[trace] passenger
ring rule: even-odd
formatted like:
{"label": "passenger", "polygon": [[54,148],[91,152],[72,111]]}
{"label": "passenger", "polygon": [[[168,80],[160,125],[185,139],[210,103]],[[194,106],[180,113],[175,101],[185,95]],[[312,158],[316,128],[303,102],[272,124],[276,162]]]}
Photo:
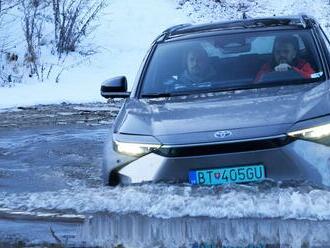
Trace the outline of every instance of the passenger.
{"label": "passenger", "polygon": [[184,71],[180,77],[179,75],[179,81],[185,83],[189,83],[193,84],[196,83],[209,82],[213,80],[216,75],[216,72],[213,66],[211,65],[210,60],[206,51],[200,46],[195,46],[186,53],[184,59]]}
{"label": "passenger", "polygon": [[263,65],[257,74],[255,82],[262,81],[262,79],[267,73],[275,71],[278,72],[284,72],[292,70],[297,72],[300,76],[307,79],[312,77],[310,76],[315,72],[310,64],[306,61],[298,57],[299,47],[299,43],[297,38],[293,36],[282,36],[284,37],[279,37],[275,40],[273,52],[273,58],[271,63],[267,63]]}

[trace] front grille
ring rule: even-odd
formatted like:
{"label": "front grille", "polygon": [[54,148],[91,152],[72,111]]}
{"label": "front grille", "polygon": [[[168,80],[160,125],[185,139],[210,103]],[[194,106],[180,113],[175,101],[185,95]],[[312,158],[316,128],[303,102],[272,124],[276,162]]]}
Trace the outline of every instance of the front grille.
{"label": "front grille", "polygon": [[213,144],[192,146],[166,147],[161,148],[154,152],[160,155],[167,157],[180,157],[208,155],[229,153],[244,152],[262,150],[271,149],[281,147],[288,144],[295,139],[287,136],[282,136],[284,137],[279,137],[267,139],[257,140],[242,141],[231,143]]}

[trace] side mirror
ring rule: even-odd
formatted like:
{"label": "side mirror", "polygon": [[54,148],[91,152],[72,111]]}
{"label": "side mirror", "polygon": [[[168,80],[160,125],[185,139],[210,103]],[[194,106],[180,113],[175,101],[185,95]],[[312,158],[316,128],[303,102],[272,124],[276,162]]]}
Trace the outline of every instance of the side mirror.
{"label": "side mirror", "polygon": [[117,77],[110,79],[109,79],[103,82],[101,86],[101,96],[108,99],[109,98],[125,98],[129,97],[130,93],[128,92],[127,91],[127,80],[125,76],[119,76],[121,77]]}

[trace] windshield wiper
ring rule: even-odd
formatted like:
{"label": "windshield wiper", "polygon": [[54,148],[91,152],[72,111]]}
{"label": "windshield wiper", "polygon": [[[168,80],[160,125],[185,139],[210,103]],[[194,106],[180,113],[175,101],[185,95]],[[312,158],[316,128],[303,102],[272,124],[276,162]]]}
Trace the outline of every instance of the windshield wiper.
{"label": "windshield wiper", "polygon": [[217,88],[207,90],[199,91],[198,91],[193,94],[204,94],[211,93],[224,92],[233,91],[244,90],[260,88],[260,86],[258,85],[244,85],[242,86],[233,86]]}
{"label": "windshield wiper", "polygon": [[254,89],[258,89],[276,87],[281,86],[296,85],[310,83],[317,82],[315,81],[308,80],[304,80],[298,79],[300,80],[296,80],[288,82],[278,81],[263,83],[263,82],[256,84],[247,85],[237,86],[233,86],[229,87],[212,89],[213,90],[202,92],[205,93],[225,92],[232,91],[247,90]]}
{"label": "windshield wiper", "polygon": [[187,93],[145,93],[147,94],[142,94],[141,97],[144,98],[155,98],[166,97],[181,96],[189,94]]}
{"label": "windshield wiper", "polygon": [[[244,89],[247,89],[247,87],[239,87],[240,88],[234,87],[228,87],[226,88],[214,89],[208,90],[204,90],[186,91],[179,92],[165,93],[150,93],[142,94],[141,97],[144,98],[158,98],[165,97],[184,96],[196,94],[212,93],[217,92],[232,91]],[[255,88],[257,86],[254,86],[250,88]],[[249,88],[251,87],[248,87]]]}
{"label": "windshield wiper", "polygon": [[150,98],[165,97],[170,97],[173,95],[170,93],[145,93],[147,94],[142,94],[141,97],[146,98]]}

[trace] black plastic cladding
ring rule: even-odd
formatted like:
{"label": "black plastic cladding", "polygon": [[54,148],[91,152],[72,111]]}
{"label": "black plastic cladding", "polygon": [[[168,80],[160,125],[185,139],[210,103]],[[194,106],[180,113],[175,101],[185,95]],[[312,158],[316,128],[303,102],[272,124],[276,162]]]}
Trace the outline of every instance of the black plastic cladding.
{"label": "black plastic cladding", "polygon": [[278,148],[286,145],[290,143],[296,139],[286,136],[282,136],[284,137],[275,138],[264,140],[242,141],[243,142],[209,145],[201,145],[186,147],[177,147],[161,148],[153,152],[166,157],[175,157],[196,156],[200,156],[216,154],[245,152],[252,151],[269,149]]}

